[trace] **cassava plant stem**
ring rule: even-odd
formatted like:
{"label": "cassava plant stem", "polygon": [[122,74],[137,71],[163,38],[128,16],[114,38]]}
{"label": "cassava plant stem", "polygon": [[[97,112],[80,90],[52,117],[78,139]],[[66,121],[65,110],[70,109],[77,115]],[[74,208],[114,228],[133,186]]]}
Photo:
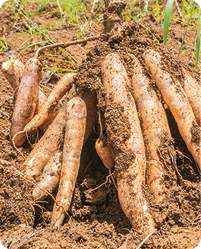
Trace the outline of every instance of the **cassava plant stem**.
{"label": "cassava plant stem", "polygon": [[35,54],[35,58],[38,58],[39,53],[43,50],[57,47],[61,47],[64,48],[71,45],[75,45],[85,43],[89,41],[91,41],[98,40],[100,37],[100,35],[96,35],[98,36],[91,36],[83,40],[72,41],[68,42],[59,43],[45,46],[38,49]]}

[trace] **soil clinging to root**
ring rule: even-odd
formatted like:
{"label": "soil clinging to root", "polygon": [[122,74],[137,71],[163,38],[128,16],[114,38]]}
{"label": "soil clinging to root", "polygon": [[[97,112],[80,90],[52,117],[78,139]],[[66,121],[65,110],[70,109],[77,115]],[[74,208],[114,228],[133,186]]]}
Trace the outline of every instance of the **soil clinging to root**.
{"label": "soil clinging to root", "polygon": [[[124,243],[126,249],[136,248],[143,241],[144,237],[133,229],[125,216],[119,204],[117,191],[108,175],[108,171],[103,165],[95,152],[94,145],[98,135],[93,131],[83,150],[80,169],[70,210],[69,209],[70,220],[66,217],[64,224],[61,228],[54,230],[50,227],[51,214],[54,201],[49,196],[46,203],[34,203],[31,194],[33,186],[17,173],[16,168],[20,169],[23,157],[19,156],[11,145],[8,128],[11,122],[1,115],[0,120],[0,140],[2,147],[0,163],[0,239],[7,246],[15,243],[15,247],[20,245],[24,248],[83,248],[88,249],[103,248],[116,249]],[[143,188],[151,213],[157,225],[157,231],[143,244],[142,249],[170,249],[174,248],[181,249],[185,248],[192,249],[196,247],[200,240],[199,216],[200,200],[200,192],[199,177],[195,163],[179,133],[176,123],[164,101],[154,81],[152,81],[152,86],[165,108],[174,142],[165,135],[159,149],[168,169],[165,178],[165,182],[167,190],[167,198],[160,204],[155,202],[151,189],[145,184]],[[105,108],[105,93],[101,81],[101,64],[106,55],[112,52],[118,53],[130,79],[133,71],[132,60],[132,53],[138,58],[143,66],[144,73],[150,77],[149,70],[145,67],[142,55],[147,48],[155,48],[163,57],[163,67],[173,77],[182,81],[183,77],[181,67],[183,66],[188,69],[193,77],[199,82],[199,74],[186,64],[182,62],[163,46],[158,44],[156,39],[160,40],[158,34],[147,29],[134,21],[124,24],[120,34],[115,33],[102,35],[100,39],[87,55],[80,67],[75,81],[77,92],[86,91],[92,91],[96,93],[98,101],[98,109],[105,114],[107,132],[111,132],[111,126],[115,126],[122,145],[116,141],[107,141],[108,145],[117,146],[121,150],[125,140],[129,138],[129,127],[124,129],[125,133],[121,135],[121,127],[116,126],[115,120],[120,119],[123,127],[127,118],[121,115],[123,107],[118,107],[119,113],[112,113],[113,107]],[[11,114],[13,109],[12,90],[1,75],[0,89],[2,96],[6,96],[5,105],[7,113]],[[184,187],[178,186],[177,181],[168,151],[174,146],[176,153],[177,167],[184,180]],[[115,160],[125,161],[129,159],[129,150],[126,156]],[[26,156],[30,151],[25,145],[22,151]],[[197,140],[197,128],[192,132]],[[56,196],[56,191],[52,194]],[[42,212],[40,207],[44,208]]]}
{"label": "soil clinging to root", "polygon": [[[124,23],[121,33],[117,33],[102,35],[101,40],[97,42],[96,46],[87,54],[87,57],[80,67],[76,80],[77,91],[94,91],[97,95],[99,110],[105,113],[106,127],[108,135],[112,132],[116,131],[116,140],[106,142],[112,147],[116,146],[120,150],[124,151],[123,147],[125,141],[129,136],[129,127],[121,128],[127,125],[126,118],[121,113],[122,106],[118,107],[119,112],[114,112],[112,106],[106,108],[105,103],[105,93],[101,81],[101,64],[106,55],[110,53],[118,53],[130,79],[131,79],[133,70],[132,59],[132,53],[136,56],[143,66],[143,71],[152,81],[151,87],[155,90],[167,113],[169,124],[174,123],[174,130],[172,132],[173,139],[164,134],[159,150],[160,150],[161,160],[165,165],[167,169],[167,173],[165,177],[165,183],[167,190],[167,198],[161,203],[155,203],[152,191],[146,184],[144,187],[144,193],[149,203],[150,209],[159,230],[142,248],[180,248],[178,242],[171,240],[171,234],[174,238],[174,233],[182,234],[180,239],[184,240],[188,231],[194,235],[198,239],[194,222],[199,214],[199,204],[200,200],[199,179],[198,173],[195,164],[191,162],[192,157],[188,151],[180,135],[176,124],[155,83],[151,78],[149,70],[145,65],[142,56],[146,49],[153,48],[161,54],[163,59],[162,64],[163,69],[169,73],[174,81],[178,80],[182,83],[184,77],[182,67],[188,69],[192,76],[199,82],[200,77],[198,73],[180,60],[172,55],[164,46],[157,43],[153,38],[154,34],[152,34],[150,30],[146,30],[139,24],[134,21],[129,23]],[[178,168],[184,179],[184,187],[178,186],[176,177],[169,152],[171,150],[176,158],[178,164]],[[121,158],[116,158],[113,149],[112,151],[113,157],[117,160],[115,166],[115,172],[119,173],[121,170],[121,165],[133,159],[129,157],[129,153]],[[127,236],[127,248],[133,248],[132,246],[136,245],[139,237],[135,237],[134,232],[132,239]],[[199,131],[200,127],[194,126],[192,132],[194,136],[194,142],[200,142]],[[121,130],[126,131],[128,128],[128,132],[121,134]],[[116,119],[122,126],[117,125]],[[170,242],[166,237],[170,237]],[[189,248],[194,248],[189,244]],[[186,172],[190,172],[188,176]],[[192,178],[195,178],[191,183]]]}

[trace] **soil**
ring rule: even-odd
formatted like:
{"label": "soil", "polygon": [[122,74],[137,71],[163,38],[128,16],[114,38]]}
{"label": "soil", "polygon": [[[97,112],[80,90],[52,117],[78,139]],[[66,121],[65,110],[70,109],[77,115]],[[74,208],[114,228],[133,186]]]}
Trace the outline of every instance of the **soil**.
{"label": "soil", "polygon": [[[50,196],[43,202],[37,202],[32,199],[33,182],[27,180],[21,172],[21,165],[32,149],[28,141],[20,148],[20,154],[13,147],[9,135],[12,114],[14,106],[14,92],[0,70],[0,142],[1,146],[0,155],[0,241],[8,248],[89,248],[114,249],[118,248],[125,249],[137,248],[144,239],[143,235],[137,232],[132,226],[120,207],[117,191],[109,175],[108,170],[104,166],[95,151],[94,145],[98,137],[96,124],[82,152],[81,165],[69,214],[70,218],[66,217],[62,227],[55,229],[50,228],[51,215],[54,203]],[[100,40],[91,42],[83,47],[76,45],[65,49],[66,53],[56,49],[49,50],[41,53],[40,60],[44,66],[66,67],[79,70],[76,82],[76,88],[77,92],[89,90],[97,94],[99,111],[105,112],[105,93],[101,81],[101,62],[106,55],[111,52],[118,53],[126,69],[128,77],[132,77],[132,53],[143,63],[142,53],[150,46],[160,52],[164,59],[163,67],[176,79],[182,80],[183,76],[180,69],[184,65],[199,82],[199,73],[194,70],[194,64],[189,60],[192,50],[188,50],[179,60],[177,56],[185,28],[178,23],[171,24],[168,35],[169,39],[166,49],[162,46],[163,31],[152,15],[148,15],[141,22],[142,26],[132,20],[124,25],[123,31],[119,34],[102,35]],[[161,203],[156,203],[149,187],[145,184],[143,188],[151,213],[157,225],[157,230],[141,247],[142,249],[153,248],[185,248],[190,249],[196,247],[200,240],[199,214],[200,202],[200,196],[199,173],[193,159],[180,135],[175,121],[154,82],[152,84],[164,106],[167,114],[173,140],[165,137],[160,149],[169,171],[165,177],[165,182],[167,190],[167,198]],[[13,12],[7,10],[0,13],[0,21],[4,23],[5,31],[0,28],[0,32],[4,32],[6,39],[11,39],[9,43],[14,44],[8,51],[1,51],[0,65],[20,52],[21,39],[13,37],[23,31],[28,26],[18,25],[9,25],[14,19]],[[78,39],[76,28],[70,27],[56,27],[54,31],[61,42]],[[62,72],[58,70],[51,75],[47,70],[41,87],[48,95],[56,83]],[[54,6],[46,6],[48,13],[34,16],[34,21],[41,24],[49,22],[53,24],[60,18],[59,13],[54,14],[50,13]],[[122,124],[118,131],[125,126],[124,118],[121,114],[121,106],[118,113],[112,113],[112,107],[105,113],[106,127],[115,126],[115,120],[120,120]],[[170,156],[167,152],[170,147],[174,149],[178,169],[183,179],[183,187],[177,185],[177,181],[172,164]],[[35,45],[20,54],[19,59],[24,63],[33,56],[39,45]],[[97,26],[90,30],[87,36],[94,35],[103,31],[103,27]],[[56,61],[45,56],[51,57],[55,56],[59,59],[75,62],[81,65],[67,64],[62,61]],[[194,44],[194,35],[186,38],[186,47]],[[193,131],[195,141],[199,141],[199,131],[196,125]],[[128,134],[126,133],[121,138],[122,144],[127,138]],[[149,70],[144,66],[144,72],[150,77]],[[37,3],[30,7],[35,11],[38,7]],[[35,37],[34,42],[40,41],[41,37]],[[129,130],[129,126],[122,130]],[[27,42],[31,39],[26,36]],[[143,26],[149,27],[148,31]],[[57,190],[52,195],[56,196]],[[160,43],[155,41],[155,37]],[[106,142],[110,146],[110,141]]]}

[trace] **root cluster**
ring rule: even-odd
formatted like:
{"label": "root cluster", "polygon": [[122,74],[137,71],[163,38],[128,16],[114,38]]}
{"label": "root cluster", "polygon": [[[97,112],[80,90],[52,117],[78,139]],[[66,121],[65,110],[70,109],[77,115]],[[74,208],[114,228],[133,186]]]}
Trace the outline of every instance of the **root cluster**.
{"label": "root cluster", "polygon": [[[200,167],[200,102],[201,88],[198,74],[188,70],[187,65],[176,59],[161,45],[156,44],[153,40],[152,34],[136,23],[124,23],[119,29],[119,25],[114,25],[111,33],[101,35],[95,47],[87,54],[87,58],[82,64],[77,74],[67,74],[57,84],[48,98],[40,96],[39,85],[41,77],[41,64],[37,58],[29,60],[25,66],[19,61],[10,61],[3,64],[2,69],[6,78],[15,89],[19,88],[12,121],[11,136],[14,145],[20,147],[23,143],[27,134],[41,126],[45,132],[24,163],[25,175],[30,180],[37,181],[37,185],[33,190],[33,199],[38,200],[43,200],[59,186],[52,216],[52,227],[61,226],[70,206],[79,169],[81,152],[83,147],[90,135],[97,118],[100,126],[100,136],[96,143],[96,150],[103,163],[110,171],[113,170],[120,203],[125,214],[129,219],[134,229],[142,234],[147,235],[156,229],[156,223],[149,209],[149,205],[144,194],[143,186],[147,184],[153,191],[155,202],[160,203],[166,198],[166,176],[169,172],[178,178],[178,184],[182,186],[183,180],[177,168],[176,161],[176,154],[166,113],[164,108],[169,108],[178,126],[179,131],[196,164]],[[60,100],[73,85],[75,85],[75,90],[71,97],[67,97],[59,110]],[[44,102],[40,105],[42,97]]]}

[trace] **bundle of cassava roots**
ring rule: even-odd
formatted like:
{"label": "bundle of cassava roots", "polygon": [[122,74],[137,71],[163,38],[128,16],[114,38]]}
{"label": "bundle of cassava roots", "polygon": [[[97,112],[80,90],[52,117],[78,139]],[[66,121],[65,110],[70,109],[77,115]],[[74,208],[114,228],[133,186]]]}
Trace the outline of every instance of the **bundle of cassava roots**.
{"label": "bundle of cassava roots", "polygon": [[[184,67],[182,71],[184,78],[182,84],[177,80],[173,79],[169,73],[163,69],[162,64],[163,56],[156,50],[149,48],[142,54],[144,65],[138,59],[134,54],[130,54],[130,65],[133,69],[133,74],[130,80],[118,52],[108,53],[101,63],[101,76],[100,83],[104,89],[105,113],[101,113],[98,107],[99,99],[94,91],[78,91],[64,98],[69,91],[76,82],[76,73],[68,73],[60,79],[48,97],[38,88],[42,77],[42,66],[38,58],[38,52],[34,58],[28,60],[25,65],[18,60],[11,60],[3,63],[2,70],[6,78],[15,90],[18,88],[10,134],[14,147],[22,146],[28,134],[39,127],[43,130],[44,134],[26,159],[23,165],[26,169],[24,173],[26,178],[35,182],[33,192],[33,200],[43,200],[59,186],[53,209],[51,223],[54,228],[62,225],[70,206],[80,165],[80,158],[83,146],[91,134],[94,125],[97,119],[100,127],[100,135],[95,145],[96,151],[103,163],[110,171],[114,167],[116,185],[120,204],[135,230],[145,235],[149,234],[157,228],[151,213],[143,191],[144,184],[149,185],[154,194],[155,201],[159,203],[163,201],[166,196],[165,176],[168,171],[160,152],[160,146],[165,135],[171,140],[171,134],[165,110],[155,91],[152,86],[151,82],[155,81],[165,103],[169,108],[178,126],[179,131],[189,151],[192,155],[196,165],[200,166],[200,112],[201,86]],[[182,185],[182,177],[176,169],[175,174],[178,178],[178,184]],[[150,76],[144,73],[143,66],[145,65],[150,71]],[[174,164],[175,152],[173,146],[170,152]],[[59,102],[63,98],[63,104],[58,109]]]}

